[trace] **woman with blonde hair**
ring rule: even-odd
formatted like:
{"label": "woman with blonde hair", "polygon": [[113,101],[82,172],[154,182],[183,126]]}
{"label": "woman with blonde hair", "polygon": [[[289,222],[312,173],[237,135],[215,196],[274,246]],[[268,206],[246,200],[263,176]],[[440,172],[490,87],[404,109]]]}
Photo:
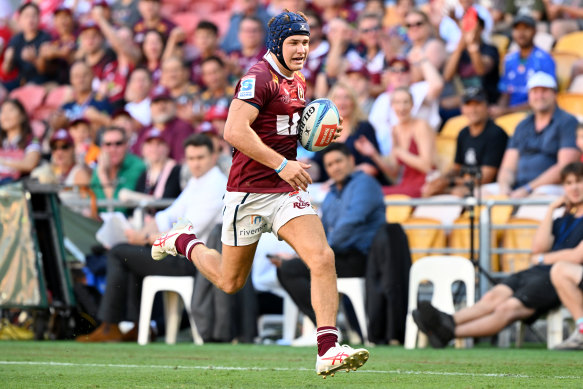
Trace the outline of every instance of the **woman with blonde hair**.
{"label": "woman with blonde hair", "polygon": [[[364,172],[376,178],[380,178],[382,183],[384,179],[380,169],[368,156],[364,155],[355,148],[355,142],[358,138],[362,137],[367,140],[378,153],[378,144],[374,129],[367,120],[365,115],[358,104],[358,98],[353,90],[345,82],[337,82],[329,92],[328,97],[337,107],[340,115],[343,119],[343,130],[335,142],[345,143],[347,145],[355,159],[355,168]],[[323,166],[321,153],[316,153],[314,160],[320,165],[322,174],[320,182],[326,180],[325,173]]]}
{"label": "woman with blonde hair", "polygon": [[421,197],[421,189],[425,181],[426,176],[434,167],[436,145],[435,140],[435,133],[425,120],[412,117],[411,112],[413,105],[412,96],[408,88],[402,87],[394,90],[391,96],[391,106],[398,117],[398,124],[392,128],[393,147],[390,154],[386,157],[382,157],[376,147],[364,137],[359,137],[355,143],[356,149],[362,154],[370,157],[383,173],[398,184],[383,188],[384,194],[404,194],[413,197]]}

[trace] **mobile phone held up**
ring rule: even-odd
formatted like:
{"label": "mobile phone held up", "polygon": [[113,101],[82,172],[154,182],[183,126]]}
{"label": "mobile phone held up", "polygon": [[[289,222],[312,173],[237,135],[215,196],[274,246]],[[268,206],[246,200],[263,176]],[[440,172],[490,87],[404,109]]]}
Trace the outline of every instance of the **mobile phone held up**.
{"label": "mobile phone held up", "polygon": [[476,28],[478,21],[478,14],[475,8],[474,7],[470,7],[466,12],[463,17],[462,20],[462,30],[466,32],[472,31]]}

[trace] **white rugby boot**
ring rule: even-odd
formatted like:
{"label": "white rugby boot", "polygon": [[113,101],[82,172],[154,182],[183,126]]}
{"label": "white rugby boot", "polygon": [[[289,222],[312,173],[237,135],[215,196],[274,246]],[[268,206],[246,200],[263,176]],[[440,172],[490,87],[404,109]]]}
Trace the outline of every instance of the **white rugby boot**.
{"label": "white rugby boot", "polygon": [[329,375],[333,376],[336,371],[344,369],[347,373],[351,370],[356,370],[365,364],[369,357],[369,352],[364,348],[355,349],[347,345],[341,345],[337,343],[334,347],[332,347],[322,356],[317,356],[316,367],[316,373],[323,376],[324,379]]}
{"label": "white rugby boot", "polygon": [[156,239],[152,246],[151,255],[154,260],[162,260],[168,255],[177,256],[178,254],[175,243],[178,237],[183,234],[188,234],[196,237],[195,233],[194,233],[192,224],[188,221],[182,219],[175,223],[174,222],[173,228],[169,231]]}

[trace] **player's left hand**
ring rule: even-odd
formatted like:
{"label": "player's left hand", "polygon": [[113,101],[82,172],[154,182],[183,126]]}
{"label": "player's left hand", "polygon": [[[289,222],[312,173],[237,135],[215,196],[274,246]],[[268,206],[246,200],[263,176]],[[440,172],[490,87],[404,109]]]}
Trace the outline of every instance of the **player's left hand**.
{"label": "player's left hand", "polygon": [[339,118],[339,125],[337,127],[336,132],[334,136],[334,140],[335,140],[340,137],[340,135],[343,129],[342,122],[343,124],[343,118],[341,115]]}

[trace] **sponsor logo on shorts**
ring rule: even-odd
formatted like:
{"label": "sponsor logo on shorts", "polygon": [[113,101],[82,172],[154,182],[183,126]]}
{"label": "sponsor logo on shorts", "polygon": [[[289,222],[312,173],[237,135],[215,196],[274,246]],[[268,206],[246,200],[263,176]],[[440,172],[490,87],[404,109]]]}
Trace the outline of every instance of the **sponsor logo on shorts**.
{"label": "sponsor logo on shorts", "polygon": [[240,84],[240,88],[238,93],[237,98],[242,99],[249,99],[254,97],[256,79],[254,74],[243,78],[242,79]]}
{"label": "sponsor logo on shorts", "polygon": [[252,236],[263,233],[266,228],[266,226],[264,225],[258,226],[260,227],[249,229],[240,229],[239,232],[239,236]]}
{"label": "sponsor logo on shorts", "polygon": [[262,222],[262,217],[258,215],[251,215],[249,216],[250,220],[250,224],[253,225],[261,224]]}
{"label": "sponsor logo on shorts", "polygon": [[303,199],[299,198],[297,202],[294,202],[294,208],[303,209],[312,205],[310,203],[309,201],[304,201]]}
{"label": "sponsor logo on shorts", "polygon": [[322,128],[318,138],[314,144],[315,146],[320,147],[324,147],[329,145],[332,141],[337,128],[336,124],[332,125],[322,125]]}
{"label": "sponsor logo on shorts", "polygon": [[292,191],[294,192],[290,192],[288,195],[288,197],[293,197],[298,195],[299,193],[299,191]]}

